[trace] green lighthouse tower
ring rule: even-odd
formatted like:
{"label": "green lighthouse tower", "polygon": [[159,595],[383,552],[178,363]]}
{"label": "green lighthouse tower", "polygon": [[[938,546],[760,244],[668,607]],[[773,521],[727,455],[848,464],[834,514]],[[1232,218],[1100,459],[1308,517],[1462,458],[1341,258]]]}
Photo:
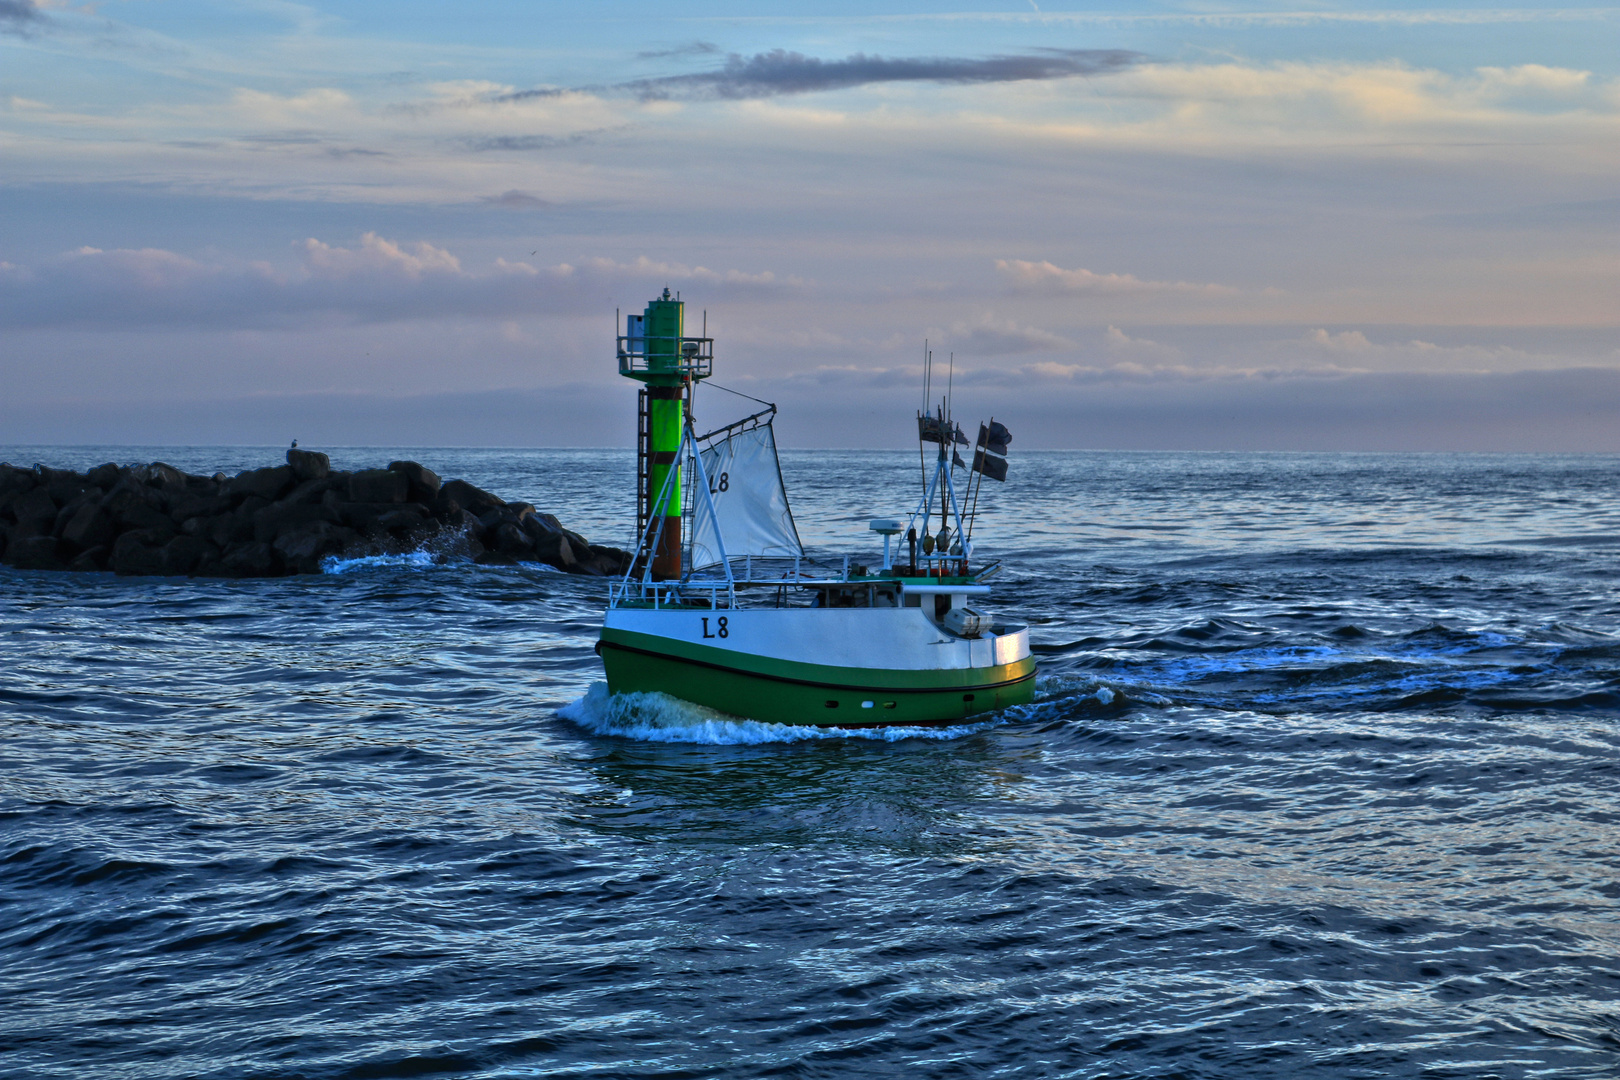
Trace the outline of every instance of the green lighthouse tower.
{"label": "green lighthouse tower", "polygon": [[712,374],[712,338],[684,336],[684,303],[665,288],[661,296],[649,301],[642,315],[627,316],[625,334],[617,338],[619,373],[644,384],[638,398],[638,537],[647,537],[649,525],[658,539],[652,553],[651,573],[655,580],[679,579],[682,572],[682,492],[679,460],[692,391],[697,381]]}

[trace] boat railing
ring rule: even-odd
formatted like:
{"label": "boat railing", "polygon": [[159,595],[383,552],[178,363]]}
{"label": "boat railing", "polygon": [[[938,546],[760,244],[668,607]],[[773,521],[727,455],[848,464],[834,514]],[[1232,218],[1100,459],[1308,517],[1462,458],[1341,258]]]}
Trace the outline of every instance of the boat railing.
{"label": "boat railing", "polygon": [[[905,566],[875,572],[871,566],[856,563],[847,554],[840,561],[779,558],[762,559],[751,556],[737,556],[730,559],[730,578],[736,588],[782,587],[819,588],[831,586],[880,584],[885,580],[898,581],[907,576]],[[929,558],[927,567],[919,555],[917,571],[912,577],[929,578],[964,576],[948,573],[962,560],[960,555],[939,558]],[[689,580],[704,585],[725,583],[725,569],[717,563],[695,572]]]}
{"label": "boat railing", "polygon": [[689,579],[684,581],[615,580],[609,583],[609,607],[613,608],[627,602],[650,604],[655,608],[703,606],[713,609],[736,607],[735,587],[726,580],[698,581]]}
{"label": "boat railing", "polygon": [[[737,590],[744,588],[782,588],[811,589],[845,585],[878,585],[885,577],[869,573],[865,566],[853,565],[849,556],[844,556],[841,565],[782,558],[757,559],[753,556],[740,556],[730,559],[730,575],[721,564],[710,565],[680,581],[653,581],[646,577],[617,579],[609,582],[609,608],[629,602],[662,607],[692,607],[726,608],[738,606]],[[908,592],[957,592],[977,594],[990,592],[988,586],[953,583],[933,586],[927,583],[890,578]],[[960,562],[960,556],[926,556],[929,567],[919,566],[920,577],[936,577],[947,562]],[[993,563],[991,571],[1000,567]]]}

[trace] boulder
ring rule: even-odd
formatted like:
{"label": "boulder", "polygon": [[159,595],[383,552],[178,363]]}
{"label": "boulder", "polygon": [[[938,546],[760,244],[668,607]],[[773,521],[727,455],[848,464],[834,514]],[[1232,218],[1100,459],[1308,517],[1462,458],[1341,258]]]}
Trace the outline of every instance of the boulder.
{"label": "boulder", "polygon": [[120,482],[101,502],[101,506],[111,517],[120,531],[154,529],[174,531],[174,522],[157,505],[161,500],[161,496],[151,489],[137,487]]}
{"label": "boulder", "polygon": [[117,484],[121,477],[121,471],[116,464],[109,462],[96,467],[87,473],[87,481],[106,491]]}
{"label": "boulder", "polygon": [[451,480],[441,485],[436,501],[453,500],[460,508],[472,511],[476,515],[481,515],[493,508],[505,506],[504,500],[465,481],[459,480]]}
{"label": "boulder", "polygon": [[27,537],[15,540],[7,546],[7,561],[18,569],[43,570],[59,570],[65,567],[59,556],[57,539],[47,535]]}
{"label": "boulder", "polygon": [[110,545],[118,531],[112,516],[98,503],[88,503],[81,506],[65,525],[61,534],[61,539],[76,550],[83,551],[96,547]]}
{"label": "boulder", "polygon": [[287,462],[298,482],[326,479],[330,472],[330,460],[328,454],[312,451],[293,449],[287,451]]}
{"label": "boulder", "polygon": [[43,485],[55,503],[60,506],[76,501],[87,493],[93,492],[99,497],[101,491],[82,477],[74,475],[69,478],[62,478]]}
{"label": "boulder", "polygon": [[37,479],[31,470],[19,468],[8,463],[0,463],[0,500],[25,492],[36,486]]}
{"label": "boulder", "polygon": [[13,538],[19,535],[36,536],[50,532],[53,528],[58,510],[57,505],[44,488],[35,487],[13,499],[9,508],[18,528],[13,530]]}
{"label": "boulder", "polygon": [[162,549],[163,573],[171,575],[182,575],[191,573],[205,556],[218,554],[214,546],[199,537],[180,535],[169,541]]}
{"label": "boulder", "polygon": [[324,521],[318,521],[287,531],[277,537],[271,547],[290,571],[297,573],[320,573],[322,560],[326,556],[340,553],[348,544],[358,540],[358,535],[352,530]]}
{"label": "boulder", "polygon": [[284,465],[243,472],[224,485],[226,493],[234,497],[257,496],[269,502],[277,499],[294,484],[294,475],[291,466]]}
{"label": "boulder", "polygon": [[67,525],[76,514],[87,505],[99,505],[101,497],[99,489],[91,488],[92,494],[83,494],[65,503],[59,503],[60,508],[53,521],[53,525],[49,532],[60,540]]}
{"label": "boulder", "polygon": [[430,519],[424,509],[417,504],[409,503],[387,511],[377,517],[376,526],[380,529],[396,535],[400,535],[424,528]]}
{"label": "boulder", "polygon": [[337,502],[332,508],[337,514],[342,524],[363,533],[369,533],[379,531],[378,521],[383,515],[400,509],[403,504],[358,502]]}
{"label": "boulder", "polygon": [[352,473],[349,478],[348,496],[350,502],[365,503],[405,503],[410,493],[409,479],[402,473],[387,469],[371,469]]}
{"label": "boulder", "polygon": [[549,514],[533,513],[519,515],[518,524],[528,535],[537,540],[546,535],[561,535],[564,531],[555,516]]}
{"label": "boulder", "polygon": [[436,473],[413,461],[394,461],[389,464],[388,469],[406,475],[410,489],[409,500],[431,505],[442,486],[442,481]]}
{"label": "boulder", "polygon": [[136,468],[144,476],[144,482],[149,486],[168,491],[183,491],[187,486],[187,476],[179,470],[164,463],[158,462]]}
{"label": "boulder", "polygon": [[319,522],[338,524],[341,519],[333,509],[321,504],[303,504],[284,502],[273,503],[253,515],[253,540],[272,543],[283,533]]}
{"label": "boulder", "polygon": [[484,540],[484,529],[480,519],[467,510],[461,510],[447,525],[461,533],[468,539],[480,541]]}
{"label": "boulder", "polygon": [[493,550],[500,555],[512,558],[534,557],[535,549],[534,541],[513,523],[502,523],[493,532],[491,537]]}
{"label": "boulder", "polygon": [[323,478],[303,481],[299,483],[279,501],[312,504],[341,501],[347,494],[347,474],[339,474]]}
{"label": "boulder", "polygon": [[572,546],[561,531],[553,533],[547,532],[535,539],[533,558],[559,569],[571,572],[577,567],[577,559]]}
{"label": "boulder", "polygon": [[591,545],[589,549],[597,566],[608,576],[619,576],[627,572],[633,560],[633,555],[629,552],[614,547]]}
{"label": "boulder", "polygon": [[218,548],[227,549],[234,543],[251,541],[253,534],[251,518],[238,518],[236,514],[218,516],[206,520],[207,528],[202,534]]}
{"label": "boulder", "polygon": [[108,564],[111,569],[121,575],[159,575],[165,573],[163,546],[173,537],[158,530],[134,530],[119,536],[113,545]]}
{"label": "boulder", "polygon": [[120,471],[120,480],[136,486],[149,487],[163,491],[182,491],[186,488],[187,476],[181,471],[161,462],[136,465]]}
{"label": "boulder", "polygon": [[47,486],[57,483],[67,483],[82,482],[85,478],[71,469],[57,469],[37,463],[32,467],[37,481],[41,485]]}
{"label": "boulder", "polygon": [[249,542],[235,547],[226,552],[215,571],[224,576],[243,577],[261,577],[276,576],[280,570],[280,565],[274,551],[268,543]]}
{"label": "boulder", "polygon": [[111,550],[105,546],[97,546],[87,549],[76,556],[67,564],[67,570],[75,572],[99,572],[104,570]]}
{"label": "boulder", "polygon": [[195,517],[211,517],[230,511],[234,500],[228,495],[189,491],[173,496],[168,507],[168,513],[174,520],[182,522]]}

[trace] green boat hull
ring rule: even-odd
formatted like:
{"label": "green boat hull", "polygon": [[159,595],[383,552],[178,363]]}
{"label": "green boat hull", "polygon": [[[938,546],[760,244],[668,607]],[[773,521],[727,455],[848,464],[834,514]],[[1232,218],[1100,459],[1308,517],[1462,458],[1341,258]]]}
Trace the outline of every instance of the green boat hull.
{"label": "green boat hull", "polygon": [[611,693],[659,692],[736,716],[772,723],[826,727],[930,726],[954,724],[1034,699],[1035,659],[1029,656],[1010,664],[974,668],[909,670],[836,667],[754,656],[641,634],[607,629],[598,644]]}

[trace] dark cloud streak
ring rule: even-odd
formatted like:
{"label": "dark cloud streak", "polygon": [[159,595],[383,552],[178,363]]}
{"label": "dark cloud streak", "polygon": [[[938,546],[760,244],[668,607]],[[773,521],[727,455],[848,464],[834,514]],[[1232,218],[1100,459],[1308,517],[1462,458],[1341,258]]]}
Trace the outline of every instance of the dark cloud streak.
{"label": "dark cloud streak", "polygon": [[[903,82],[929,82],[963,85],[1058,79],[1122,71],[1144,60],[1143,54],[1127,50],[1043,49],[1028,53],[977,58],[930,57],[894,58],[858,53],[841,60],[825,60],[777,48],[748,57],[732,53],[721,68],[707,72],[633,80],[619,84],[578,88],[587,92],[631,92],[644,100],[685,99],[739,100],[838,90],[873,84]],[[514,92],[492,99],[500,103],[559,96],[572,91],[550,88]]]}
{"label": "dark cloud streak", "polygon": [[671,58],[687,56],[718,55],[722,50],[717,46],[711,43],[703,41],[694,41],[685,45],[663,50],[644,51],[636,54],[637,59],[654,59]]}
{"label": "dark cloud streak", "polygon": [[530,193],[515,189],[511,189],[497,196],[488,196],[481,199],[483,203],[511,210],[536,210],[552,208],[553,204]]}
{"label": "dark cloud streak", "polygon": [[1056,79],[1119,71],[1139,61],[1140,54],[1124,50],[1042,50],[1036,53],[995,56],[979,59],[951,58],[888,58],[857,53],[842,60],[827,61],[780,49],[745,58],[734,53],[718,71],[633,81],[623,85],[647,98],[686,96],[743,99],[835,90],[878,83],[913,82],[975,84]]}
{"label": "dark cloud streak", "polygon": [[46,21],[33,0],[0,0],[0,33],[10,33],[27,37],[33,31],[43,25]]}
{"label": "dark cloud streak", "polygon": [[566,136],[539,135],[499,136],[465,139],[463,143],[471,152],[532,152],[579,144],[589,141],[596,132],[581,132]]}

